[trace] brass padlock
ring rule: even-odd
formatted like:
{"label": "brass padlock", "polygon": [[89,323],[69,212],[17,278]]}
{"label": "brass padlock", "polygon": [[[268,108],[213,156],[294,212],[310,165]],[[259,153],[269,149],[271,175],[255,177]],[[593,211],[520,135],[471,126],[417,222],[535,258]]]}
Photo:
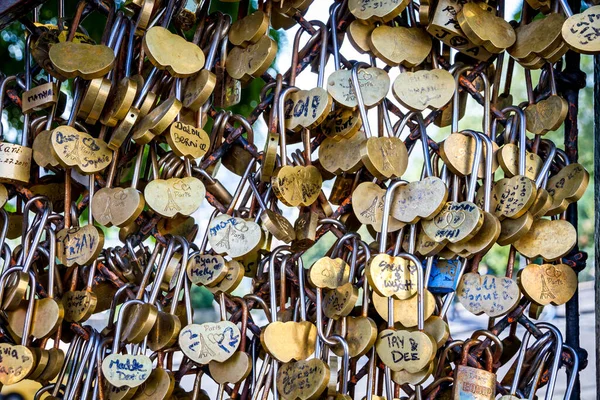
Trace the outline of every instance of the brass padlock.
{"label": "brass padlock", "polygon": [[[251,163],[254,158],[246,149],[244,144],[242,144],[244,138],[240,138],[234,142],[222,158],[221,161],[224,167],[239,176],[242,176],[247,166]],[[246,134],[248,144],[253,147],[254,143],[254,132],[251,124],[241,115],[237,114],[225,115],[219,131],[218,136],[222,138],[227,124],[230,120],[232,125],[236,122],[238,122],[244,130]]]}
{"label": "brass padlock", "polygon": [[[32,156],[32,149],[28,146],[29,114],[25,114],[23,122],[23,130],[21,144],[14,144],[6,142],[0,143],[0,181],[4,182],[19,183],[28,183],[30,178],[30,171]],[[17,80],[17,76],[9,76],[3,80],[0,89],[0,115],[1,115],[3,107],[5,93],[7,89],[8,84]],[[2,126],[0,126],[0,136],[4,136]],[[30,58],[26,57],[28,63]],[[27,53],[28,46],[25,47]]]}
{"label": "brass padlock", "polygon": [[484,61],[491,57],[491,53],[482,46],[476,45],[465,35],[458,22],[457,16],[463,8],[464,1],[458,0],[440,0],[437,5],[430,24],[428,25],[427,30],[431,35],[451,47],[476,59]]}
{"label": "brass padlock", "polygon": [[343,201],[347,198],[352,194],[352,190],[354,186],[355,176],[354,174],[344,174],[337,176],[333,184],[329,198],[330,203],[334,205],[341,205]]}
{"label": "brass padlock", "polygon": [[[40,111],[57,103],[59,99],[59,95],[60,91],[58,85],[52,81],[38,85],[22,93],[22,109],[23,113],[29,113],[35,111]],[[28,76],[26,79],[30,79]]]}
{"label": "brass padlock", "polygon": [[307,206],[300,214],[294,225],[294,229],[296,233],[296,239],[293,243],[293,248],[300,250],[307,250],[316,242],[316,233],[319,222],[319,219],[317,214],[313,212]]}
{"label": "brass padlock", "polygon": [[453,400],[467,399],[480,400],[492,400],[495,398],[496,378],[496,374],[492,372],[493,366],[493,360],[491,352],[488,347],[485,350],[485,370],[467,366],[467,357],[469,353],[469,349],[474,345],[481,343],[479,340],[468,340],[463,346],[460,364],[457,367],[455,373],[455,381],[453,389]]}
{"label": "brass padlock", "polygon": [[194,166],[193,170],[195,174],[199,173],[198,177],[202,181],[206,188],[206,190],[216,197],[216,198],[223,206],[228,207],[231,203],[233,199],[231,194],[223,185],[220,181],[214,178],[209,174],[205,171]]}

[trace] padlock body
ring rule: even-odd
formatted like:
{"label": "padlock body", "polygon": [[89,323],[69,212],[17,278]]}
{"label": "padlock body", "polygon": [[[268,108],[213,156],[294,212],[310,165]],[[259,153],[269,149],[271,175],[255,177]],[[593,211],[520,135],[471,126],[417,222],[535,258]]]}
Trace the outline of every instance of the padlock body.
{"label": "padlock body", "polygon": [[9,143],[0,143],[0,182],[19,183],[29,183],[30,171],[32,156],[32,149],[27,147]]}
{"label": "padlock body", "polygon": [[493,400],[495,396],[496,375],[491,372],[467,366],[458,365],[456,371],[455,383],[453,389],[453,400]]}
{"label": "padlock body", "polygon": [[431,272],[428,284],[428,289],[431,293],[438,294],[445,294],[453,292],[456,290],[458,283],[458,274],[460,270],[460,262],[457,260],[436,260],[432,266]]}

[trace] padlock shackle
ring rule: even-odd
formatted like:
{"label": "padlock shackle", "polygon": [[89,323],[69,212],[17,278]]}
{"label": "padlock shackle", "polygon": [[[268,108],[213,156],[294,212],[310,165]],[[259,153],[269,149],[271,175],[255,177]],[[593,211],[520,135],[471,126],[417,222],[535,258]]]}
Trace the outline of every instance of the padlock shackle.
{"label": "padlock shackle", "polygon": [[[26,204],[23,211],[22,238],[23,251],[20,253],[18,264],[23,265],[23,272],[27,273],[33,261],[35,251],[31,251],[31,249],[35,250],[39,244],[47,223],[49,216],[52,211],[52,203],[47,197],[40,195],[32,197]],[[30,230],[28,229],[29,225],[28,216],[29,212],[37,200],[41,202],[46,206],[42,210],[41,216],[37,219],[38,213]],[[30,244],[28,239],[33,231],[35,234]]]}
{"label": "padlock shackle", "polygon": [[543,328],[549,330],[553,334],[555,343],[554,350],[553,359],[550,378],[549,379],[545,397],[546,400],[552,400],[558,374],[561,362],[561,356],[564,343],[562,334],[559,329],[555,326],[549,323],[545,322],[540,322],[535,325],[539,328]]}
{"label": "padlock shackle", "polygon": [[516,114],[518,120],[519,136],[519,175],[525,176],[526,170],[526,116],[524,111],[520,108],[516,106],[508,106],[501,110],[501,112],[506,117],[512,112]]}
{"label": "padlock shackle", "polygon": [[344,233],[346,233],[347,229],[346,225],[345,225],[340,221],[339,220],[327,217],[328,218],[323,218],[318,220],[318,226],[329,224],[333,225]]}
{"label": "padlock shackle", "polygon": [[316,324],[318,337],[328,346],[332,346],[337,345],[338,341],[332,339],[326,335],[323,331],[323,310],[322,301],[323,297],[322,288],[318,287],[316,289],[316,308],[315,312],[316,316]]}
{"label": "padlock shackle", "polygon": [[[424,313],[425,294],[423,274],[423,270],[421,262],[414,254],[406,253],[400,253],[395,256],[407,260],[413,263],[417,273],[417,313],[418,317],[417,322],[417,328],[420,332],[424,330]],[[393,320],[391,317],[393,313],[393,307],[388,310],[388,326],[391,318],[392,326],[393,326]],[[410,264],[409,262],[408,268],[410,268]]]}
{"label": "padlock shackle", "polygon": [[565,14],[568,18],[572,17],[574,14],[570,6],[566,0],[558,0],[558,4],[560,4],[560,6]]}
{"label": "padlock shackle", "polygon": [[570,165],[571,162],[570,161],[569,157],[564,150],[557,148],[556,149],[556,156],[562,161],[565,166]]}
{"label": "padlock shackle", "polygon": [[483,208],[485,212],[490,212],[491,206],[492,187],[494,183],[493,176],[493,170],[494,152],[493,143],[490,137],[482,133],[478,133],[480,138],[483,142],[485,149],[485,176],[483,181],[484,191],[484,206]]}
{"label": "padlock shackle", "polygon": [[131,306],[136,304],[141,305],[146,304],[141,300],[133,299],[135,300],[129,300],[124,303],[121,307],[118,315],[116,324],[115,333],[112,345],[112,354],[116,354],[119,352],[119,348],[123,326],[124,318],[126,312]]}
{"label": "padlock shackle", "polygon": [[178,240],[176,240],[176,237],[171,237],[168,245],[161,257],[161,263],[158,265],[153,284],[149,299],[149,303],[152,304],[156,303],[156,301],[160,292],[160,287],[167,269],[169,263],[175,251],[175,245]]}
{"label": "padlock shackle", "polygon": [[495,364],[499,361],[501,356],[503,352],[504,346],[502,342],[497,335],[495,335],[488,330],[480,329],[473,332],[470,339],[477,339],[482,336],[492,341],[496,346],[493,355],[493,364]]}
{"label": "padlock shackle", "polygon": [[331,258],[337,258],[343,246],[347,241],[355,239],[361,239],[360,235],[356,232],[346,232],[342,237],[337,240],[332,250],[331,254]]}
{"label": "padlock shackle", "polygon": [[300,317],[303,321],[307,321],[306,301],[305,284],[305,270],[303,261],[301,257],[299,257],[296,262],[297,263],[298,271],[299,300],[300,306]]}
{"label": "padlock shackle", "polygon": [[[339,70],[340,64],[339,49],[339,45],[337,35],[337,21],[338,13],[343,3],[338,3],[334,2],[330,8],[330,20],[331,36],[331,40],[333,51],[334,69],[335,71]],[[327,44],[324,45],[327,47]]]}
{"label": "padlock shackle", "polygon": [[257,303],[262,309],[265,314],[268,323],[272,323],[271,311],[268,306],[264,299],[255,294],[251,293],[250,294],[246,294],[243,298],[248,301],[253,301]]}
{"label": "padlock shackle", "polygon": [[[429,395],[433,390],[434,389],[440,386],[444,383],[448,383],[452,384],[454,382],[454,378],[449,376],[445,376],[437,379],[433,382],[424,390],[425,394],[425,395]],[[416,393],[407,398],[409,399],[407,400],[416,400]]]}
{"label": "padlock shackle", "polygon": [[567,351],[571,355],[572,359],[572,365],[570,375],[568,378],[568,382],[567,387],[565,391],[564,400],[568,400],[572,398],[571,397],[579,370],[579,356],[577,352],[569,345],[563,344],[563,351]]}
{"label": "padlock shackle", "polygon": [[439,360],[437,366],[434,376],[439,377],[441,377],[446,361],[447,361],[449,352],[456,347],[464,345],[464,341],[460,340],[456,340],[446,344],[446,346],[442,352]]}
{"label": "padlock shackle", "polygon": [[384,199],[384,204],[383,215],[380,234],[379,249],[379,253],[383,254],[386,253],[387,247],[387,242],[388,230],[391,207],[392,200],[396,190],[401,186],[407,185],[409,183],[407,181],[398,179],[398,180],[393,181],[387,189]]}
{"label": "padlock shackle", "polygon": [[452,73],[454,76],[455,86],[455,90],[452,103],[452,108],[451,133],[458,132],[459,112],[460,105],[459,104],[460,77],[465,72],[473,70],[473,67],[469,65],[464,65],[456,65],[456,67]]}
{"label": "padlock shackle", "polygon": [[362,93],[360,86],[359,80],[358,73],[359,68],[367,68],[372,66],[368,64],[363,62],[356,62],[353,66],[351,70],[351,82],[353,87],[359,110],[362,122],[362,126],[363,130],[368,138],[372,137],[367,111]]}
{"label": "padlock shackle", "polygon": [[459,133],[470,136],[475,140],[475,151],[473,160],[473,164],[471,170],[469,179],[469,183],[466,196],[467,201],[472,202],[474,201],[476,192],[478,176],[478,172],[481,161],[482,153],[482,140],[479,132],[474,131],[470,130],[464,130]]}
{"label": "padlock shackle", "polygon": [[269,274],[270,296],[270,305],[271,321],[277,321],[277,304],[276,289],[275,262],[276,258],[280,253],[285,252],[290,252],[291,248],[290,246],[284,245],[285,246],[280,246],[274,249],[269,257]]}
{"label": "padlock shackle", "polygon": [[[184,238],[180,236],[174,236],[175,240],[181,244],[181,256],[179,262],[180,266],[179,269],[179,274],[175,285],[174,294],[171,304],[170,310],[170,314],[175,315],[179,301],[179,296],[182,290],[184,282],[187,278],[187,268],[189,264],[190,260],[190,246],[188,241]],[[185,291],[184,294],[185,297]]]}
{"label": "padlock shackle", "polygon": [[4,290],[7,284],[8,275],[9,276],[16,272],[27,274],[29,278],[29,288],[30,286],[29,298],[27,304],[27,308],[23,324],[23,329],[21,343],[23,346],[27,346],[30,333],[31,333],[32,322],[35,305],[36,283],[37,285],[36,277],[33,271],[25,271],[19,266],[14,266],[2,272],[0,279],[0,301],[3,301]]}
{"label": "padlock shackle", "polygon": [[[0,85],[0,116],[2,115],[4,107],[5,94],[7,90],[9,84],[14,83],[18,80],[16,75],[11,75],[3,79],[1,84]],[[0,138],[4,140],[3,124],[0,123]]]}
{"label": "padlock shackle", "polygon": [[555,143],[551,141],[546,139],[542,139],[541,143],[548,146],[548,151],[546,159],[543,164],[536,178],[535,183],[538,189],[546,184],[547,182],[548,173],[552,164],[554,157],[556,156],[557,150]]}
{"label": "padlock shackle", "polygon": [[[127,289],[131,289],[135,286],[131,283],[127,283],[116,290],[111,301],[109,312],[107,320],[107,325],[106,330],[112,330],[115,324],[114,317],[116,312],[116,308],[123,294],[123,293],[127,293]],[[148,270],[153,270],[149,265]]]}
{"label": "padlock shackle", "polygon": [[[83,366],[89,361],[90,365],[94,365],[98,347],[100,343],[100,336],[96,330],[92,329],[89,340],[87,343],[80,362],[80,366],[81,366],[70,380],[71,385],[68,385],[63,398],[66,400],[74,400],[79,385],[83,378],[83,374],[86,370]],[[86,390],[85,389],[79,392],[82,398],[87,398]],[[88,372],[86,381],[88,381],[92,374]]]}
{"label": "padlock shackle", "polygon": [[[481,341],[477,339],[469,339],[463,344],[463,348],[461,353],[460,364],[464,366],[468,366],[468,357],[470,349],[472,346],[481,344]],[[487,346],[484,350],[485,360],[485,370],[489,372],[493,372],[493,357],[490,349]]]}
{"label": "padlock shackle", "polygon": [[328,337],[328,339],[334,341],[341,347],[343,352],[342,361],[340,383],[340,393],[345,394],[348,390],[348,382],[349,360],[349,347],[347,341],[340,335],[335,334]]}
{"label": "padlock shackle", "polygon": [[396,129],[393,136],[399,137],[409,121],[414,119],[417,123],[419,130],[420,135],[420,139],[422,146],[424,165],[425,176],[428,177],[434,176],[433,171],[431,159],[431,154],[429,144],[429,136],[427,135],[426,128],[422,115],[422,113],[415,111],[411,111],[405,115],[400,124]]}
{"label": "padlock shackle", "polygon": [[[327,28],[324,23],[318,20],[313,20],[308,22],[311,26],[315,26],[320,29],[310,36],[312,38],[320,35],[321,42],[319,56],[320,67],[318,71],[318,78],[317,87],[324,88],[324,81],[325,65],[327,60],[328,40],[328,35]],[[304,29],[298,29],[295,35],[293,44],[291,65],[289,81],[289,86],[295,86],[299,54],[300,39],[302,35],[306,30]]]}

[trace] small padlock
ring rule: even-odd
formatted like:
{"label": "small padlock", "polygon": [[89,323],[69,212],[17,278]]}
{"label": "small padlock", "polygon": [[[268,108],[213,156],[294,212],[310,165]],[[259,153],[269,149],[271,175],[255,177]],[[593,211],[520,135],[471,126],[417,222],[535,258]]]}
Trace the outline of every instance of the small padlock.
{"label": "small padlock", "polygon": [[[504,365],[510,361],[518,352],[522,342],[520,338],[516,334],[516,329],[518,324],[516,322],[511,325],[509,335],[502,340],[503,351],[500,359],[500,363]],[[492,344],[492,353],[495,349],[494,348],[495,344]]]}
{"label": "small padlock", "polygon": [[437,259],[433,262],[428,282],[428,287],[429,291],[435,294],[447,294],[455,291],[458,284],[458,279],[462,274],[461,270],[463,263],[461,263],[459,259],[452,259],[448,260],[442,259]]}
{"label": "small padlock", "polygon": [[205,171],[197,167],[193,167],[194,173],[199,173],[199,179],[205,184],[206,190],[216,197],[216,198],[223,206],[228,207],[231,203],[233,199],[231,194],[223,185],[220,181],[214,178],[209,174]]}
{"label": "small padlock", "polygon": [[352,190],[354,186],[355,176],[354,174],[347,174],[346,173],[337,176],[332,186],[331,191],[329,198],[329,202],[334,205],[341,205],[343,201],[347,198],[352,194]]}
{"label": "small padlock", "polygon": [[489,348],[485,348],[485,370],[467,366],[467,357],[472,346],[481,343],[479,340],[468,340],[463,346],[460,364],[457,367],[455,373],[455,382],[453,388],[453,400],[467,399],[480,400],[492,400],[495,398],[496,378],[496,374],[492,372],[493,366],[493,358]]}
{"label": "small padlock", "polygon": [[[32,150],[28,145],[29,138],[28,135],[30,119],[29,114],[25,114],[23,122],[23,131],[20,145],[4,142],[0,144],[0,181],[14,183],[28,183],[30,178],[30,171],[32,156]],[[4,79],[0,87],[0,116],[2,113],[5,95],[8,84],[17,81],[17,76],[9,76]],[[26,53],[26,64],[30,62],[29,55],[28,46],[25,47]],[[4,137],[3,129],[0,125],[0,136]],[[30,68],[26,65],[27,71]]]}
{"label": "small padlock", "polygon": [[464,2],[463,0],[440,0],[436,7],[430,23],[427,27],[427,30],[430,34],[444,43],[469,56],[484,61],[491,57],[491,53],[482,46],[476,45],[465,35],[458,22],[457,15],[461,12]]}
{"label": "small padlock", "polygon": [[[251,163],[254,158],[245,148],[246,143],[243,142],[243,137],[241,137],[235,141],[224,155],[221,160],[222,163],[225,168],[239,176],[242,176],[247,166]],[[250,146],[254,146],[254,131],[251,124],[241,115],[237,114],[225,115],[219,130],[218,136],[222,138],[227,124],[230,120],[232,125],[236,122],[239,123],[246,134],[246,138],[247,142]]]}
{"label": "small padlock", "polygon": [[294,250],[307,250],[316,242],[316,232],[319,221],[318,215],[306,207],[300,214],[294,225],[294,229],[296,233],[296,238],[293,244]]}

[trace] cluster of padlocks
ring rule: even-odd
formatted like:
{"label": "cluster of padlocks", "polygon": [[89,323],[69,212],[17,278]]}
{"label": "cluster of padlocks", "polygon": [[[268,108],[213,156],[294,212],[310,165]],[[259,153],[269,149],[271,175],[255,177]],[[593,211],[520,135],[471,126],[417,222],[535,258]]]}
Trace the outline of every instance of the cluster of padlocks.
{"label": "cluster of padlocks", "polygon": [[[589,182],[589,173],[544,135],[563,126],[570,104],[558,93],[555,75],[562,73],[566,52],[593,54],[600,51],[600,5],[574,15],[566,0],[524,0],[518,21],[506,22],[503,0],[335,0],[321,21],[306,21],[305,12],[325,0],[267,0],[239,3],[237,16],[211,11],[211,1],[155,0],[81,0],[68,16],[60,0],[55,24],[39,23],[39,7],[20,17],[25,28],[24,71],[14,76],[1,75],[0,106],[23,112],[21,141],[0,143],[0,201],[15,204],[16,212],[1,211],[0,340],[0,382],[6,386],[30,379],[43,385],[34,398],[69,399],[336,399],[530,399],[541,392],[550,400],[559,375],[567,371],[567,399],[580,367],[578,353],[564,343],[560,330],[548,323],[536,322],[543,308],[565,304],[576,292],[578,280],[571,257],[578,241],[576,228],[566,217],[566,209],[581,198]],[[448,311],[457,301],[470,313],[489,316],[489,328],[458,338],[448,328]],[[219,320],[195,324],[190,294],[193,284],[208,289],[218,304]],[[278,73],[271,67],[278,53],[276,30],[297,29],[288,72]],[[503,274],[479,273],[478,268],[494,244],[510,248]],[[258,80],[264,82],[257,107],[247,115],[232,113],[249,84]],[[469,95],[480,105],[481,130],[459,129]],[[302,254],[318,245],[327,232],[337,239],[311,266],[303,262]],[[81,24],[90,14],[105,22],[101,39],[90,37]],[[219,164],[237,176],[237,189],[230,191],[215,177]],[[318,75],[316,87],[297,87],[295,78],[310,65]],[[348,60],[338,51],[346,39],[369,63]],[[526,87],[510,87],[515,61],[525,68]],[[265,143],[254,143],[253,125],[263,117],[267,127]],[[437,143],[426,134],[432,124],[452,132]],[[418,181],[403,180],[409,164],[423,170]],[[527,91],[528,102],[514,105],[510,91]],[[123,245],[108,247],[103,232],[116,234]],[[107,319],[101,332],[85,322],[91,317]],[[194,214],[205,201],[215,209],[211,216]],[[534,88],[530,71],[541,69],[539,82]],[[298,209],[296,221],[288,221],[289,209]],[[209,221],[205,231],[192,214]],[[527,329],[523,338],[516,335],[518,324]],[[393,83],[387,73],[399,67]],[[208,380],[219,391],[206,392]],[[332,181],[331,189],[323,190],[323,181]],[[325,76],[327,63],[335,72]],[[193,384],[181,384],[191,374]]]}

